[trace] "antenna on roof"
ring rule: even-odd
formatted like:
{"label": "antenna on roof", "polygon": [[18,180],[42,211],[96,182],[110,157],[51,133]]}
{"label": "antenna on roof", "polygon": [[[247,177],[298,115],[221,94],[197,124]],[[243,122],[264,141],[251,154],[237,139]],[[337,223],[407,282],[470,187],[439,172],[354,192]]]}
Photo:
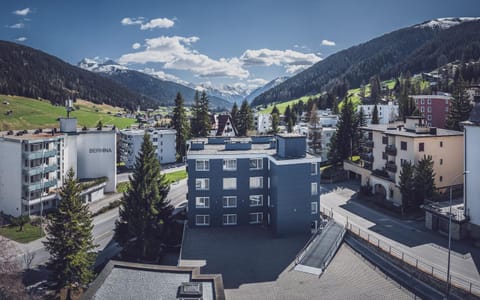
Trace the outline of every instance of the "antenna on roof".
{"label": "antenna on roof", "polygon": [[73,101],[71,99],[67,99],[65,102],[65,104],[67,111],[67,118],[71,117],[70,116],[70,112],[73,111]]}

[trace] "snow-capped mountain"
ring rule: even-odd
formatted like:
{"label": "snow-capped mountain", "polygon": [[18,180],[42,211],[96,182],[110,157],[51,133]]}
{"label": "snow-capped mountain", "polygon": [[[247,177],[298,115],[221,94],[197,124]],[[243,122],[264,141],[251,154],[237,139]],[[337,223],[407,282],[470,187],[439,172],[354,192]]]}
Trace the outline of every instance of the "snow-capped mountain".
{"label": "snow-capped mountain", "polygon": [[264,92],[269,90],[274,87],[288,79],[290,77],[284,76],[280,76],[282,77],[277,77],[277,78],[258,88],[254,90],[245,97],[246,98],[248,102],[250,102],[258,96]]}
{"label": "snow-capped mountain", "polygon": [[118,64],[114,61],[110,59],[103,61],[99,59],[96,59],[84,58],[76,65],[79,67],[86,70],[98,73],[107,73],[109,74],[117,72],[122,72],[128,70],[128,68],[124,66],[122,66]]}
{"label": "snow-capped mountain", "polygon": [[213,86],[211,82],[202,83],[197,85],[191,83],[189,86],[195,89],[201,91],[205,91],[209,95],[221,98],[226,100],[231,103],[235,103],[239,104],[250,94],[251,90],[247,85],[241,83],[235,84],[226,84],[219,86]]}
{"label": "snow-capped mountain", "polygon": [[447,29],[449,28],[460,24],[466,22],[476,21],[480,19],[479,17],[450,17],[448,18],[439,18],[430,20],[414,26],[416,28],[428,28],[426,27],[433,28]]}

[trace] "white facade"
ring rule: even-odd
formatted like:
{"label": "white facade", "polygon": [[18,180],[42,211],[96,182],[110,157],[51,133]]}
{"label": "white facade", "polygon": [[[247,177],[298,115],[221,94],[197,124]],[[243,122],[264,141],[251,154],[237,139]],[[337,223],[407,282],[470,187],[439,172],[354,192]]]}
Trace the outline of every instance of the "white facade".
{"label": "white facade", "polygon": [[[13,216],[36,214],[55,207],[59,198],[58,193],[68,169],[73,168],[78,180],[95,179],[106,176],[106,182],[102,184],[107,192],[114,192],[116,188],[116,132],[110,129],[106,130],[95,130],[77,131],[76,126],[72,126],[73,119],[60,119],[69,122],[68,126],[59,126],[69,132],[58,132],[51,130],[40,132],[30,132],[14,134],[9,134],[5,132],[0,133],[0,211]],[[97,159],[93,155],[99,147],[106,153]],[[95,195],[100,194],[96,189],[94,197],[87,196],[91,199],[96,199]]]}
{"label": "white facade", "polygon": [[269,114],[264,114],[256,113],[254,119],[255,125],[258,133],[261,134],[265,134],[269,132],[272,128],[272,122],[271,115]]}
{"label": "white facade", "polygon": [[161,164],[175,163],[176,159],[176,131],[168,129],[157,129],[135,130],[130,130],[128,129],[120,131],[120,137],[121,159],[127,168],[133,168],[139,152],[140,152],[143,141],[144,134],[148,133],[153,144],[156,149],[157,158]]}
{"label": "white facade", "polygon": [[472,123],[468,124],[464,123],[465,133],[465,170],[469,172],[465,176],[465,207],[466,213],[470,218],[470,222],[480,227],[480,186],[479,182],[480,174],[480,155],[478,155],[478,151],[480,148],[480,126]]}
{"label": "white facade", "polygon": [[[393,102],[390,102],[386,105],[377,104],[379,124],[387,124],[395,122],[399,116],[399,108],[397,104],[393,104]],[[373,115],[374,105],[358,105],[357,112],[363,109],[364,117],[367,123],[367,125],[371,125]]]}

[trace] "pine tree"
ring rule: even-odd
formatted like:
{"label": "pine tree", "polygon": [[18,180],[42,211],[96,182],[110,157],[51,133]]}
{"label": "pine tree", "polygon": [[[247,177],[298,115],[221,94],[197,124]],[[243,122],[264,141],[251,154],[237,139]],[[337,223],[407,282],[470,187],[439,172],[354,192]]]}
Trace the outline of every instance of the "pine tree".
{"label": "pine tree", "polygon": [[309,130],[310,142],[311,140],[309,147],[312,149],[313,153],[318,153],[319,150],[321,150],[321,145],[320,141],[321,135],[321,129],[320,120],[317,111],[317,107],[315,103],[313,103],[312,108],[309,115],[310,115],[309,122]]}
{"label": "pine tree", "polygon": [[358,143],[356,141],[357,136],[358,122],[356,115],[354,111],[354,107],[349,98],[346,98],[343,104],[337,125],[337,130],[335,134],[334,133],[335,138],[331,138],[330,147],[328,155],[329,159],[334,163],[339,163],[351,156],[355,151],[351,148]]}
{"label": "pine tree", "polygon": [[377,104],[375,104],[373,110],[372,115],[372,119],[371,124],[379,124],[379,118]]}
{"label": "pine tree", "polygon": [[189,138],[190,134],[190,130],[185,110],[184,105],[184,101],[182,96],[180,92],[178,92],[175,101],[175,107],[173,111],[172,126],[176,131],[176,151],[178,154],[180,159],[185,156],[186,152],[186,143]]}
{"label": "pine tree", "polygon": [[434,164],[432,156],[428,155],[428,156],[424,155],[424,157],[418,161],[415,170],[415,193],[416,203],[419,204],[423,203],[424,199],[432,198],[436,188],[434,179],[435,177],[434,168],[433,170]]}
{"label": "pine tree", "polygon": [[278,129],[279,123],[279,117],[277,113],[273,113],[272,115],[271,113],[272,123],[272,131],[273,133],[277,133],[279,128]]}
{"label": "pine tree", "polygon": [[378,75],[374,75],[370,80],[371,98],[371,99],[375,105],[376,104],[381,100],[381,84]]}
{"label": "pine tree", "polygon": [[280,113],[276,105],[275,105],[272,110],[271,114],[275,114],[280,115]]}
{"label": "pine tree", "polygon": [[459,131],[463,130],[461,122],[468,120],[472,107],[468,98],[465,88],[465,84],[461,75],[459,75],[459,79],[455,84],[453,98],[450,105],[446,123],[446,128]]}
{"label": "pine tree", "polygon": [[173,209],[167,197],[170,188],[165,175],[160,175],[161,168],[152,143],[148,135],[145,134],[140,153],[137,158],[132,175],[130,178],[130,187],[123,197],[119,213],[121,219],[116,223],[115,238],[125,251],[125,255],[131,255],[143,258],[156,258],[159,254],[161,250],[160,245],[167,235],[171,222],[171,214]]}
{"label": "pine tree", "polygon": [[200,102],[198,118],[199,124],[199,136],[204,137],[208,136],[210,134],[211,126],[211,122],[209,110],[209,100],[207,95],[205,91],[203,91],[200,98]]}
{"label": "pine tree", "polygon": [[251,130],[253,125],[253,115],[247,100],[244,100],[241,105],[238,115],[238,120],[239,124],[237,127],[238,132],[240,136],[246,136],[248,132],[248,130]]}
{"label": "pine tree", "polygon": [[237,121],[238,112],[238,107],[236,102],[234,102],[231,112],[231,116],[232,120],[234,126],[237,127],[236,121]]}
{"label": "pine tree", "polygon": [[67,172],[67,177],[60,191],[61,200],[57,211],[50,216],[48,224],[46,228],[47,234],[47,240],[44,244],[51,257],[48,263],[49,268],[52,270],[52,278],[56,283],[58,288],[66,288],[69,296],[71,292],[87,285],[94,278],[92,267],[95,260],[95,255],[93,251],[95,247],[92,234],[93,227],[91,214],[87,205],[80,200],[81,185],[75,180],[73,168]]}
{"label": "pine tree", "polygon": [[400,190],[402,197],[402,204],[403,208],[415,207],[415,196],[414,198],[415,192],[415,166],[407,160],[402,164],[402,168],[400,172],[399,180],[399,184]]}
{"label": "pine tree", "polygon": [[200,124],[199,120],[200,108],[200,99],[199,92],[197,89],[195,92],[194,98],[194,102],[191,108],[192,115],[190,125],[191,134],[190,135],[194,137],[199,137],[200,135]]}

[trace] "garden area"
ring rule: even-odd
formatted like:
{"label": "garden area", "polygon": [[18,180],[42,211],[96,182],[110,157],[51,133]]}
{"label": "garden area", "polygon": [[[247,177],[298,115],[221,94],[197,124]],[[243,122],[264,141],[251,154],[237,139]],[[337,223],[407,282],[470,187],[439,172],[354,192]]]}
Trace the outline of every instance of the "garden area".
{"label": "garden area", "polygon": [[1,227],[0,228],[0,235],[20,243],[27,243],[35,240],[45,236],[45,232],[41,229],[39,219],[30,220],[29,216],[24,216],[20,217],[11,219],[11,224]]}

